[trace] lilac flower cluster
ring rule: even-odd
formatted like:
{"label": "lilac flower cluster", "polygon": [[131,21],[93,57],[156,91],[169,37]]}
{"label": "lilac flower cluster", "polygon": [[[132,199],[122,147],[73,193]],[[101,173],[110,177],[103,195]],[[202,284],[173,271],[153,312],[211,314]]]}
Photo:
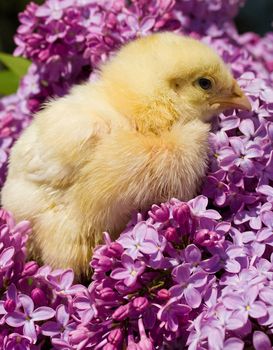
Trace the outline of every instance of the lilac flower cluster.
{"label": "lilac flower cluster", "polygon": [[11,344],[20,343],[22,349],[39,349],[51,339],[52,349],[88,349],[119,350],[123,348],[145,350],[172,348],[179,339],[179,348],[200,349],[243,349],[244,344],[254,344],[255,349],[271,349],[270,338],[273,325],[273,296],[273,273],[271,249],[273,243],[272,218],[273,212],[267,211],[262,221],[262,228],[257,236],[251,231],[242,232],[231,226],[230,222],[220,220],[221,216],[216,210],[207,209],[208,199],[202,195],[186,203],[173,199],[168,203],[152,206],[147,218],[140,214],[130,223],[118,239],[112,242],[108,234],[104,234],[105,244],[96,248],[90,265],[93,271],[92,280],[88,288],[81,285],[73,285],[73,270],[52,270],[47,266],[39,267],[35,261],[25,262],[25,245],[30,226],[24,221],[15,226],[10,214],[1,209],[1,242],[0,259],[1,283],[3,295],[0,305],[1,324],[3,328],[0,343],[4,349],[11,349]]}
{"label": "lilac flower cluster", "polygon": [[188,16],[192,16],[200,20],[219,21],[223,21],[223,19],[232,18],[236,16],[238,12],[239,8],[243,6],[246,0],[215,0],[211,1],[193,0],[178,0],[177,3],[178,8],[185,14]]}
{"label": "lilac flower cluster", "polygon": [[187,203],[174,199],[167,203],[152,206],[148,213],[138,214],[116,241],[112,242],[108,234],[104,234],[105,244],[95,250],[90,266],[92,271],[91,283],[88,287],[73,283],[74,275],[72,270],[53,270],[34,261],[25,262],[26,240],[31,230],[27,222],[15,223],[10,213],[0,209],[0,348],[7,350],[70,349],[120,350],[185,349],[194,350],[211,349],[239,350],[245,348],[260,350],[272,350],[273,330],[273,85],[273,33],[268,33],[263,39],[254,33],[238,34],[232,19],[244,1],[240,0],[117,0],[46,0],[41,6],[31,3],[19,17],[20,23],[15,39],[17,46],[15,53],[31,60],[32,64],[16,94],[0,100],[0,182],[4,183],[9,151],[14,141],[31,120],[33,114],[48,97],[64,95],[72,84],[95,77],[99,65],[124,43],[137,37],[161,30],[170,30],[200,39],[216,49],[228,65],[251,101],[252,112],[229,111],[216,118],[210,138],[211,150],[211,165],[200,195]]}

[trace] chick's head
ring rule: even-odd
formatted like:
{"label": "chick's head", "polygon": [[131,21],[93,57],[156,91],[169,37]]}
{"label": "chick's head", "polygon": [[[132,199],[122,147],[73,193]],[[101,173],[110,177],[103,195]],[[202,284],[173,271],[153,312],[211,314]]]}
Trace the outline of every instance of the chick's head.
{"label": "chick's head", "polygon": [[204,121],[209,121],[213,115],[217,114],[227,109],[235,108],[251,110],[251,106],[247,98],[242,91],[226,65],[214,50],[197,40],[167,32],[154,34],[136,40],[123,47],[112,60],[102,68],[102,81],[112,102],[116,108],[132,120],[140,131],[159,133],[166,129],[170,129],[175,122],[186,122],[194,118],[198,118]]}

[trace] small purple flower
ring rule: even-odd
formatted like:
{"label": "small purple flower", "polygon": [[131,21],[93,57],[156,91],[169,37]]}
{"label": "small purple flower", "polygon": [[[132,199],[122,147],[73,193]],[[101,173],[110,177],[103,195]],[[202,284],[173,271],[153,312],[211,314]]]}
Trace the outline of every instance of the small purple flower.
{"label": "small purple flower", "polygon": [[55,314],[56,320],[58,322],[50,321],[49,321],[43,324],[41,328],[43,334],[47,336],[54,337],[52,336],[60,335],[65,329],[69,321],[70,316],[65,305],[59,305],[56,310],[56,316]]}
{"label": "small purple flower", "polygon": [[154,204],[149,212],[150,217],[154,219],[154,221],[159,222],[164,222],[168,220],[169,218],[169,209],[167,205],[163,204],[160,205],[162,206],[155,205]]}
{"label": "small purple flower", "polygon": [[228,191],[229,193],[229,188],[227,184],[224,182],[226,174],[223,170],[220,170],[208,176],[207,175],[206,182],[204,185],[203,194],[214,200],[215,204],[218,206],[222,206],[226,204],[227,196]]}
{"label": "small purple flower", "polygon": [[249,316],[256,318],[264,317],[267,313],[267,309],[265,304],[260,301],[256,301],[257,296],[259,291],[257,286],[253,286],[246,291],[242,294],[228,294],[223,297],[223,302],[226,308],[233,311],[233,316],[241,320],[243,324],[246,324]]}
{"label": "small purple flower", "polygon": [[201,294],[198,289],[204,287],[207,281],[207,275],[203,272],[196,272],[191,275],[190,269],[188,265],[184,264],[177,267],[173,270],[173,277],[174,281],[178,284],[170,288],[170,292],[171,296],[180,299],[183,295],[187,303],[191,308],[197,308],[201,305],[202,298]]}
{"label": "small purple flower", "polygon": [[76,297],[73,301],[73,306],[79,315],[81,320],[83,324],[87,324],[89,322],[95,317],[99,314],[95,305],[95,299],[93,294],[88,291],[83,295],[76,296]]}
{"label": "small purple flower", "polygon": [[266,247],[266,245],[273,246],[273,234],[272,229],[266,228],[259,230],[256,234],[252,231],[247,231],[242,233],[242,238],[244,243],[246,244],[250,244],[253,250],[253,253],[260,257],[262,256],[265,251]]}
{"label": "small purple flower", "polygon": [[171,298],[163,307],[162,306],[158,312],[157,316],[160,321],[161,321],[161,325],[165,327],[165,329],[174,332],[176,332],[179,326],[179,318],[182,317],[182,318],[188,315],[191,310],[191,308],[187,305],[178,303],[176,298]]}
{"label": "small purple flower", "polygon": [[215,308],[214,310],[215,316],[220,323],[225,329],[230,330],[236,330],[242,327],[244,324],[239,318],[235,317],[232,311],[228,311],[224,306],[223,304],[219,303]]}
{"label": "small purple flower", "polygon": [[145,269],[145,265],[143,261],[138,261],[134,262],[134,261],[131,257],[123,253],[121,261],[123,267],[117,268],[112,271],[111,276],[114,279],[123,280],[125,285],[128,286],[134,285],[137,279],[137,277],[143,273]]}
{"label": "small purple flower", "polygon": [[72,285],[74,280],[74,272],[70,269],[63,271],[57,271],[57,273],[51,273],[48,277],[49,282],[53,285],[55,289],[57,294],[61,295],[74,294],[84,291],[86,289],[81,285]]}
{"label": "small purple flower", "polygon": [[262,220],[261,218],[262,214],[272,209],[272,204],[270,203],[264,203],[266,204],[261,205],[263,204],[256,205],[253,207],[249,208],[249,210],[244,210],[240,211],[235,215],[234,220],[234,224],[239,225],[248,222],[250,227],[255,230],[258,230],[262,228]]}
{"label": "small purple flower", "polygon": [[157,249],[157,251],[151,254],[150,260],[149,264],[150,262],[151,267],[155,268],[159,268],[161,265],[164,259],[164,255],[163,255],[167,242],[166,238],[162,235],[157,235],[159,234],[155,231],[150,231],[149,234],[149,239],[156,245]]}
{"label": "small purple flower", "polygon": [[218,220],[222,217],[221,216],[217,211],[211,209],[207,210],[206,208],[208,204],[208,199],[204,196],[199,196],[188,202],[188,203],[190,207],[192,214],[193,215],[197,217],[204,217],[212,219]]}
{"label": "small purple flower", "polygon": [[55,316],[55,312],[52,308],[48,307],[40,307],[34,310],[34,304],[31,298],[26,295],[21,294],[19,297],[20,302],[22,305],[24,312],[16,311],[8,314],[6,318],[6,322],[9,326],[17,328],[23,326],[23,331],[24,335],[31,338],[36,343],[37,335],[35,326],[35,322],[40,321],[46,320]]}
{"label": "small purple flower", "polygon": [[59,0],[61,1],[55,0],[48,0],[44,5],[39,7],[36,11],[35,15],[38,17],[46,17],[51,18],[55,20],[59,20],[62,17],[64,9],[72,5],[73,5],[74,0]]}
{"label": "small purple flower", "polygon": [[16,333],[10,333],[5,340],[5,350],[32,350],[33,348],[34,347],[32,345],[33,341],[30,337],[24,336],[20,334]]}
{"label": "small purple flower", "polygon": [[235,165],[242,169],[244,173],[248,176],[255,176],[255,165],[252,160],[263,156],[263,152],[258,145],[250,143],[251,142],[246,143],[238,137],[233,137],[235,138],[230,138],[230,143],[234,152],[234,154],[227,157],[221,161],[221,166],[223,169],[227,169],[233,165]]}
{"label": "small purple flower", "polygon": [[127,233],[121,236],[118,241],[126,250],[127,255],[130,255],[135,260],[141,253],[146,254],[153,254],[158,252],[158,248],[156,244],[153,240],[154,236],[158,237],[156,230],[151,226],[147,225],[146,222],[139,222],[133,229],[131,233]]}
{"label": "small purple flower", "polygon": [[194,242],[202,246],[210,247],[214,247],[216,246],[221,247],[225,240],[225,236],[230,229],[231,228],[231,224],[227,222],[224,222],[216,223],[211,220],[204,219],[200,221],[200,228],[196,233],[194,238]]}

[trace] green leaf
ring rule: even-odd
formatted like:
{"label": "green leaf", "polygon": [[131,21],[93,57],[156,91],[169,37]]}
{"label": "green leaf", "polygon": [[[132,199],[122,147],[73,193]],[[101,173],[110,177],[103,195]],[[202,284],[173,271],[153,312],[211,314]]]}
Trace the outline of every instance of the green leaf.
{"label": "green leaf", "polygon": [[20,78],[21,78],[26,74],[29,67],[31,63],[30,61],[20,57],[16,57],[6,53],[0,52],[0,61],[8,68]]}
{"label": "green leaf", "polygon": [[18,88],[20,80],[20,78],[15,74],[11,71],[5,70],[4,71],[0,71],[0,94],[4,95],[8,95],[16,92]]}

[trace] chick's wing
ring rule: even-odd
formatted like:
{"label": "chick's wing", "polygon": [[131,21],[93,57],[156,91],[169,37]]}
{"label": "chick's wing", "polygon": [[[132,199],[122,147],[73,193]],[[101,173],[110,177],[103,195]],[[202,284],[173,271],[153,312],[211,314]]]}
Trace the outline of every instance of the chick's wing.
{"label": "chick's wing", "polygon": [[10,166],[10,176],[17,177],[19,172],[28,180],[38,184],[46,184],[55,188],[66,187],[72,183],[76,177],[81,167],[88,161],[92,159],[95,148],[102,135],[108,133],[110,129],[109,123],[102,119],[92,108],[92,101],[88,100],[88,96],[86,96],[86,102],[82,103],[78,96],[78,90],[68,98],[64,97],[55,101],[51,101],[43,110],[39,112],[30,126],[24,133],[12,150]]}

